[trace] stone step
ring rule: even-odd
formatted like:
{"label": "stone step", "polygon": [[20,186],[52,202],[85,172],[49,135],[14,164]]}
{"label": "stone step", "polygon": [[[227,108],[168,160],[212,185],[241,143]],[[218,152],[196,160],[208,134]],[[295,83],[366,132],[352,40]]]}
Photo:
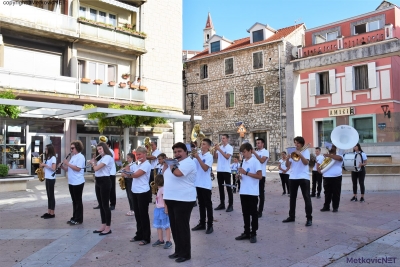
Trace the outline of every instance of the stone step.
{"label": "stone step", "polygon": [[[368,163],[368,165],[366,167],[366,171],[367,175],[370,174],[400,174],[400,165],[398,164],[369,164],[369,160]],[[351,172],[348,172],[343,170],[343,174],[351,174]]]}

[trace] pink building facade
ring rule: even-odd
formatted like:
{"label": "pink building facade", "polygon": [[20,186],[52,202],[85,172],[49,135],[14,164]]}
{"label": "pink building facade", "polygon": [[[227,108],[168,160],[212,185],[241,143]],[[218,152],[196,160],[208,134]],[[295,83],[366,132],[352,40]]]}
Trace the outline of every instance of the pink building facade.
{"label": "pink building facade", "polygon": [[322,146],[325,141],[330,141],[330,134],[334,127],[341,125],[351,125],[358,131],[360,145],[369,153],[390,153],[394,162],[400,161],[400,115],[400,44],[400,8],[384,1],[375,11],[322,26],[306,30],[304,46],[293,49],[293,55],[297,58],[291,61],[292,65],[286,69],[286,75],[291,74],[286,80],[288,90],[287,95],[292,94],[294,98],[288,98],[288,118],[293,111],[293,120],[288,119],[288,140],[295,136],[300,135],[313,147]]}

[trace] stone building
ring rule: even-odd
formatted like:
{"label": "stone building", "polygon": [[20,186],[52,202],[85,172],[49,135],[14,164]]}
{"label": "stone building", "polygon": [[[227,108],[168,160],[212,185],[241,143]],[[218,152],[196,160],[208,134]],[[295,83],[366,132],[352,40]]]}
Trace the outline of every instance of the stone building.
{"label": "stone building", "polygon": [[[249,28],[247,37],[233,41],[216,34],[209,14],[203,34],[205,50],[190,59],[186,63],[187,93],[193,92],[198,94],[195,100],[195,115],[202,115],[201,129],[214,143],[219,142],[221,134],[229,134],[236,154],[241,143],[246,140],[253,144],[258,137],[266,140],[266,147],[272,154],[280,152],[286,136],[286,116],[285,99],[284,70],[291,57],[293,48],[303,44],[305,25],[299,24],[276,30],[267,25],[256,23]],[[244,138],[239,138],[238,127],[242,122],[247,131]],[[190,124],[186,123],[185,135],[188,142],[191,134]],[[190,110],[190,102],[186,102],[186,110]],[[273,155],[270,159],[276,159]]]}

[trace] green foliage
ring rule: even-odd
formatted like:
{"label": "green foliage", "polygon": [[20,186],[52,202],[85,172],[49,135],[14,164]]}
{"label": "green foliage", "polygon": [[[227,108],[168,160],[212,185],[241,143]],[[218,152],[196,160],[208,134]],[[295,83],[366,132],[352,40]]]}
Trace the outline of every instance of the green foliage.
{"label": "green foliage", "polygon": [[9,169],[7,165],[3,164],[0,164],[0,177],[6,177],[8,174]]}
{"label": "green foliage", "polygon": [[[8,117],[14,119],[18,118],[21,111],[20,110],[18,106],[16,106],[0,104],[0,117]],[[0,92],[0,99],[16,99],[15,95],[10,91],[3,91],[5,92]]]}
{"label": "green foliage", "polygon": [[[166,119],[159,117],[154,117],[134,115],[123,115],[115,117],[107,118],[108,114],[104,113],[93,113],[88,116],[89,119],[98,121],[99,132],[102,134],[106,126],[112,126],[119,127],[122,133],[123,128],[136,128],[145,125],[154,126],[158,124],[166,123]],[[116,109],[137,111],[152,112],[160,112],[159,110],[141,105],[140,106],[132,105],[121,106],[120,104],[111,103],[108,108]],[[89,109],[97,107],[90,104],[85,104],[83,109]]]}

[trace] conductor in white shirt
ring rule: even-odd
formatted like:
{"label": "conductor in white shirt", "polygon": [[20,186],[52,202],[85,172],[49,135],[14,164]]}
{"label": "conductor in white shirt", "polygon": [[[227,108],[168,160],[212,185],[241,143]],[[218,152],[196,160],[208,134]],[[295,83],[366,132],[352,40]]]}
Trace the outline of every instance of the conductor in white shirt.
{"label": "conductor in white shirt", "polygon": [[265,192],[266,170],[266,166],[268,161],[269,155],[269,151],[264,148],[265,143],[264,139],[260,138],[259,137],[256,141],[257,151],[256,150],[252,150],[252,152],[254,156],[259,162],[261,166],[262,174],[262,179],[259,180],[259,198],[258,217],[262,217],[263,208],[264,208],[265,196]]}

